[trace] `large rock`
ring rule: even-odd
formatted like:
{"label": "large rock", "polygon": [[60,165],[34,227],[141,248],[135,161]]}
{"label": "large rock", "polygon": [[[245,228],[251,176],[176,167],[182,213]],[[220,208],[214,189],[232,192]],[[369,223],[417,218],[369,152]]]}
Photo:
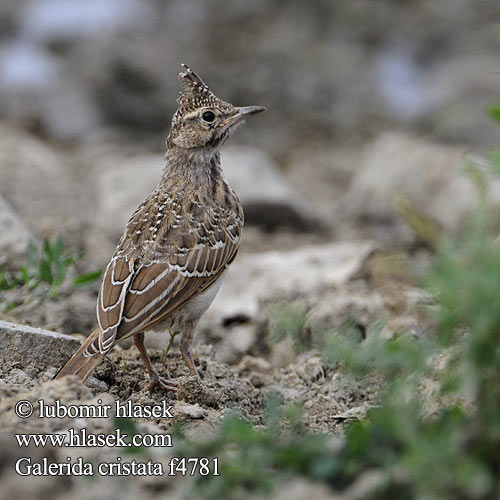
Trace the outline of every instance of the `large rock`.
{"label": "large rock", "polygon": [[317,229],[320,224],[311,206],[291,185],[272,160],[263,152],[255,148],[247,147],[230,147],[222,150],[221,157],[224,172],[226,177],[241,199],[245,212],[245,219],[248,223],[258,225],[268,229],[272,229],[282,226],[287,226],[295,229],[309,231]]}
{"label": "large rock", "polygon": [[[103,118],[94,94],[95,79],[80,76],[93,70],[95,64],[86,63],[81,45],[85,39],[91,44],[96,37],[100,37],[101,53],[99,59],[102,65],[105,42],[120,30],[127,31],[133,27],[140,29],[150,25],[153,18],[152,8],[139,0],[91,0],[84,5],[72,0],[61,0],[49,3],[37,0],[27,2],[23,2],[19,12],[6,13],[14,16],[11,22],[17,23],[16,36],[5,40],[0,56],[0,90],[4,98],[0,106],[8,115],[35,122],[49,135],[58,139],[73,140],[93,131]],[[67,58],[46,49],[47,45],[63,47],[63,53],[71,52],[72,56]],[[86,56],[93,60],[98,57]]]}
{"label": "large rock", "polygon": [[285,165],[287,177],[306,199],[325,222],[335,231],[341,222],[339,215],[338,208],[340,201],[349,187],[362,153],[359,148],[355,148],[338,145],[328,145],[314,150],[306,145],[291,151],[287,158]]}
{"label": "large rock", "polygon": [[20,368],[27,371],[32,376],[51,367],[61,367],[76,350],[80,346],[80,342],[72,337],[58,333],[0,320],[0,364],[3,372],[6,368]]}
{"label": "large rock", "polygon": [[35,241],[34,237],[3,198],[0,195],[0,266],[5,266],[8,268],[18,268],[24,261],[27,247],[30,241]]}
{"label": "large rock", "polygon": [[359,272],[365,260],[375,248],[373,241],[353,241],[302,247],[288,251],[272,251],[238,256],[230,268],[223,284],[216,298],[206,314],[208,321],[213,321],[219,324],[231,322],[235,317],[240,320],[249,319],[258,319],[260,302],[278,293],[291,294],[298,292],[305,294],[344,284]]}
{"label": "large rock", "polygon": [[[341,230],[342,236],[347,238],[361,234],[386,244],[399,246],[413,244],[417,239],[417,235],[409,227],[397,206],[398,200],[420,217],[452,234],[456,234],[465,215],[478,202],[478,192],[472,178],[466,175],[466,159],[464,149],[459,147],[437,144],[421,138],[399,133],[384,133],[366,147],[364,158],[342,201],[339,217],[343,224]],[[493,179],[490,185],[493,200],[500,203],[500,181]]]}
{"label": "large rock", "polygon": [[86,172],[74,158],[19,128],[0,122],[0,193],[11,206],[25,225],[36,235],[67,235],[72,239],[71,244],[75,246],[82,241],[82,227],[87,218],[86,213],[92,203],[93,189],[88,185],[90,181]]}

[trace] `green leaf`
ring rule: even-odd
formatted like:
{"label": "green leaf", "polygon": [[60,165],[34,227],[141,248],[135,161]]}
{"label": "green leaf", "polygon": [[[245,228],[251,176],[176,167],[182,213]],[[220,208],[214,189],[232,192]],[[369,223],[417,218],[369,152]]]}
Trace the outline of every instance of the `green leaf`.
{"label": "green leaf", "polygon": [[53,274],[53,280],[54,284],[60,285],[64,280],[66,276],[66,267],[63,263],[57,262],[56,261],[55,267],[55,271]]}
{"label": "green leaf", "polygon": [[41,259],[39,264],[40,278],[43,281],[49,284],[53,284],[53,276],[52,272],[51,267],[48,261],[44,259]]}
{"label": "green leaf", "polygon": [[0,270],[0,290],[7,290],[9,289],[9,285],[8,281],[6,277],[6,273],[4,271]]}
{"label": "green leaf", "polygon": [[500,123],[500,103],[496,103],[498,104],[494,104],[489,107],[488,113],[490,117],[499,123]]}
{"label": "green leaf", "polygon": [[63,244],[63,240],[61,236],[59,235],[56,240],[52,248],[52,254],[54,258],[54,260],[58,260],[62,253]]}
{"label": "green leaf", "polygon": [[28,271],[27,270],[25,266],[21,266],[20,269],[20,273],[24,282],[24,284],[28,284],[30,280]]}
{"label": "green leaf", "polygon": [[63,257],[62,264],[66,267],[67,267],[75,263],[75,260],[73,256],[71,255],[67,255]]}
{"label": "green leaf", "polygon": [[43,242],[43,250],[44,254],[48,257],[49,262],[53,260],[53,254],[52,249],[50,243],[48,239],[44,239]]}
{"label": "green leaf", "polygon": [[0,306],[0,312],[7,313],[12,310],[17,306],[16,302],[12,301],[11,302],[1,303]]}
{"label": "green leaf", "polygon": [[74,279],[73,284],[75,287],[79,287],[88,286],[96,282],[100,277],[102,273],[102,269],[99,270],[88,272],[80,275]]}

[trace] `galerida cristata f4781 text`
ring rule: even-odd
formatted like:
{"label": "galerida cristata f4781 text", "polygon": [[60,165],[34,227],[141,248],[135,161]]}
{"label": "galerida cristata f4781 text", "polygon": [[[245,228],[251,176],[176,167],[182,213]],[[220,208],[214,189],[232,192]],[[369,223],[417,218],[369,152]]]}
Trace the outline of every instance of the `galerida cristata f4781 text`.
{"label": "galerida cristata f4781 text", "polygon": [[236,107],[216,97],[207,86],[191,69],[183,64],[184,71],[179,74],[181,93],[167,140],[166,166],[159,184],[132,215],[105,272],[97,303],[98,326],[61,370],[56,378],[74,373],[85,381],[95,367],[117,342],[132,336],[152,380],[147,389],[157,385],[175,392],[177,383],[161,378],[153,367],[144,345],[144,333],[153,328],[173,332],[181,331],[180,352],[191,374],[198,374],[189,350],[198,322],[213,300],[221,285],[227,269],[237,254],[243,222],[243,212],[239,199],[224,177],[221,168],[219,150],[227,138],[245,118],[266,110],[260,106]]}

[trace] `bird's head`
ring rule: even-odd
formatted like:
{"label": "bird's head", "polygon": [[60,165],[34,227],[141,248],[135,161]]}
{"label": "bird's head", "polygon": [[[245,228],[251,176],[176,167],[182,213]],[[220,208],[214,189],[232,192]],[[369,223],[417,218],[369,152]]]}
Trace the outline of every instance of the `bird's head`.
{"label": "bird's head", "polygon": [[179,78],[181,85],[181,92],[178,101],[179,106],[173,117],[171,129],[167,141],[167,146],[170,150],[175,146],[188,149],[195,148],[201,148],[216,149],[221,146],[238,125],[249,116],[265,111],[264,107],[257,106],[237,107],[220,99],[214,95],[200,77],[184,64],[182,64],[184,71],[179,74]]}

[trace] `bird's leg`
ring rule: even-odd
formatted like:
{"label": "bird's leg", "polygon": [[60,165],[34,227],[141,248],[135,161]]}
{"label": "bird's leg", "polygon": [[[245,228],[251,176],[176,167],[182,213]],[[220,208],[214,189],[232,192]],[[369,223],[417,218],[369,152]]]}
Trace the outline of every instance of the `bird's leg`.
{"label": "bird's leg", "polygon": [[183,358],[192,376],[200,377],[198,372],[193,361],[190,351],[190,349],[194,334],[198,321],[186,321],[184,325],[184,331],[180,343],[180,351]]}
{"label": "bird's leg", "polygon": [[152,364],[144,344],[144,334],[145,333],[141,332],[134,335],[134,343],[139,351],[148,371],[151,381],[145,388],[144,390],[151,390],[154,386],[159,386],[167,391],[176,392],[178,384],[174,381],[167,380],[159,376],[158,372],[155,369]]}

